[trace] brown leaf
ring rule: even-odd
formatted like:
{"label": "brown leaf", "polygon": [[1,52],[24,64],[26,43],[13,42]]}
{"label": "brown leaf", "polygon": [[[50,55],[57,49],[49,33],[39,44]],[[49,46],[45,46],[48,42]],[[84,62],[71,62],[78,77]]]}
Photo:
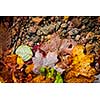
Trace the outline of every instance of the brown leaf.
{"label": "brown leaf", "polygon": [[9,55],[4,58],[4,63],[5,63],[7,67],[13,68],[16,67],[17,63],[17,55],[13,54]]}

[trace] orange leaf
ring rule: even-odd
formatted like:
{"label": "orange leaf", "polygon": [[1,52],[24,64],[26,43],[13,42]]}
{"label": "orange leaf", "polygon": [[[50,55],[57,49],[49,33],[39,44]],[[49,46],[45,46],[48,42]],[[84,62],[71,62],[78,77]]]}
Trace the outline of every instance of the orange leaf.
{"label": "orange leaf", "polygon": [[17,81],[16,77],[15,79],[14,71],[12,73],[12,78],[15,84]]}
{"label": "orange leaf", "polygon": [[31,19],[33,20],[32,21],[39,24],[42,20],[42,18],[36,17]]}
{"label": "orange leaf", "polygon": [[25,70],[26,73],[28,73],[32,71],[34,66],[34,64],[30,64],[29,66],[28,64]]}

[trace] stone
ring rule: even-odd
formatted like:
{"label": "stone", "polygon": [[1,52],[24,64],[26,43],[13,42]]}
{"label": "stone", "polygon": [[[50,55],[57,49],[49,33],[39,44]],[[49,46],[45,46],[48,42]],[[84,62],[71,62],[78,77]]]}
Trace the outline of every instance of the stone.
{"label": "stone", "polygon": [[44,34],[42,35],[46,35],[50,32],[48,30],[44,28],[45,29],[43,29],[40,31]]}
{"label": "stone", "polygon": [[78,40],[80,39],[80,35],[76,35],[75,40],[79,41]]}
{"label": "stone", "polygon": [[74,28],[68,32],[70,36],[71,35],[77,35],[79,33],[80,29]]}
{"label": "stone", "polygon": [[85,29],[86,26],[84,24],[81,28],[81,29]]}
{"label": "stone", "polygon": [[55,29],[55,25],[52,25],[52,24],[48,26],[48,31],[51,32]]}
{"label": "stone", "polygon": [[38,36],[42,35],[42,33],[39,29],[36,33]]}
{"label": "stone", "polygon": [[36,36],[32,38],[33,43],[38,41],[40,37],[38,36]]}
{"label": "stone", "polygon": [[62,28],[66,28],[67,26],[66,22],[65,24],[64,22],[61,26]]}

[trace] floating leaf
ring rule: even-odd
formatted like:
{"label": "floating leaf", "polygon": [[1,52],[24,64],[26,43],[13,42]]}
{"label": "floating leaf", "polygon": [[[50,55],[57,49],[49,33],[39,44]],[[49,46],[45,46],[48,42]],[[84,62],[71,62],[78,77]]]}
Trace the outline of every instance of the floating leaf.
{"label": "floating leaf", "polygon": [[29,46],[25,45],[22,45],[18,47],[15,53],[20,56],[21,56],[24,61],[27,61],[32,58],[33,54],[31,48]]}

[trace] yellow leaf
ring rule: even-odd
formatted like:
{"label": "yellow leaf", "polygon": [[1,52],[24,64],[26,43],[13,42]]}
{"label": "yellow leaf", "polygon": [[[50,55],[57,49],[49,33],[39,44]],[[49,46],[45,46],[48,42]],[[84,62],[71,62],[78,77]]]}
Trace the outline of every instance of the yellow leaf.
{"label": "yellow leaf", "polygon": [[22,66],[23,68],[24,62],[22,58],[18,56],[17,59],[17,64],[19,65],[18,69],[20,69]]}
{"label": "yellow leaf", "polygon": [[73,48],[72,53],[75,58],[75,56],[79,56],[80,58],[80,54],[82,58],[84,55],[83,51],[84,53],[84,46],[82,45],[77,45]]}
{"label": "yellow leaf", "polygon": [[93,63],[94,59],[94,56],[92,54],[88,55],[90,54],[86,55],[88,54],[84,54],[84,46],[82,45],[78,45],[74,47],[72,51],[73,56],[72,54],[73,60],[72,64],[73,68],[74,72],[75,70],[76,76],[78,75],[82,75],[89,78],[94,75],[96,74],[96,72],[95,68],[94,68],[89,64]]}
{"label": "yellow leaf", "polygon": [[25,70],[26,73],[28,73],[32,71],[34,66],[34,64],[30,64],[29,66],[28,64]]}
{"label": "yellow leaf", "polygon": [[69,16],[64,16],[64,21],[66,21],[67,23]]}

